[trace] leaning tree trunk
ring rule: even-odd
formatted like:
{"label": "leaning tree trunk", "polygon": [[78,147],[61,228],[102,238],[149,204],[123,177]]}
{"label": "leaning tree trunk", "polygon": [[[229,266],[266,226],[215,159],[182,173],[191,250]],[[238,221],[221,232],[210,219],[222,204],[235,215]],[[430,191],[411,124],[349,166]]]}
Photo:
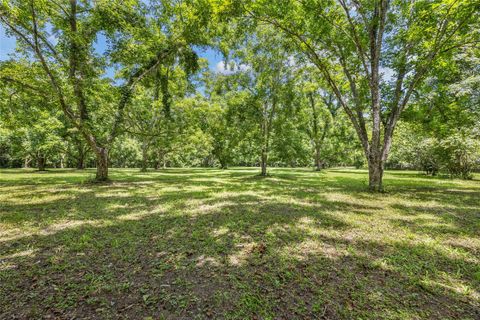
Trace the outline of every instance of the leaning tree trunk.
{"label": "leaning tree trunk", "polygon": [[96,153],[97,170],[96,175],[96,181],[102,182],[108,180],[108,150],[105,148],[97,148]]}

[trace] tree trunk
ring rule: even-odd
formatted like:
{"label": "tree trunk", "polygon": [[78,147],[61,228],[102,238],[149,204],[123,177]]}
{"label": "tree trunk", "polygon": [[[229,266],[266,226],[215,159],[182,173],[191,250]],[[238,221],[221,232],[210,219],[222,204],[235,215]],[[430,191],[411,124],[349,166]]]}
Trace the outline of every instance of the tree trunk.
{"label": "tree trunk", "polygon": [[78,154],[76,168],[80,170],[86,169],[85,168],[85,153],[83,149],[83,147],[81,143],[79,143],[78,146]]}
{"label": "tree trunk", "polygon": [[157,153],[157,159],[155,167],[155,169],[164,169],[166,168],[165,153],[163,151],[159,150]]}
{"label": "tree trunk", "polygon": [[37,161],[38,170],[41,171],[45,171],[45,166],[46,160],[44,156],[42,155],[43,156],[38,156]]}
{"label": "tree trunk", "polygon": [[379,192],[383,191],[383,187],[382,182],[383,178],[384,166],[383,161],[382,161],[377,158],[372,157],[368,159],[369,177],[369,190],[375,192]]}
{"label": "tree trunk", "polygon": [[268,155],[266,150],[262,150],[261,159],[261,176],[266,176],[267,174],[267,163]]}
{"label": "tree trunk", "polygon": [[85,169],[84,156],[82,153],[77,159],[77,169],[81,170]]}
{"label": "tree trunk", "polygon": [[65,165],[65,156],[63,153],[60,158],[60,168],[64,169]]}
{"label": "tree trunk", "polygon": [[148,145],[145,143],[143,143],[142,146],[142,163],[141,172],[145,172],[147,171],[148,159]]}
{"label": "tree trunk", "polygon": [[227,161],[224,161],[226,160],[220,158],[219,160],[220,164],[220,168],[223,170],[227,169],[228,168]]}
{"label": "tree trunk", "polygon": [[320,152],[320,148],[321,147],[317,146],[315,148],[315,170],[317,171],[321,171],[322,167]]}
{"label": "tree trunk", "polygon": [[29,168],[29,165],[32,159],[28,156],[25,158],[24,164],[24,168]]}
{"label": "tree trunk", "polygon": [[97,164],[97,169],[96,176],[95,180],[99,182],[107,181],[108,179],[108,150],[105,148],[97,148],[96,156]]}

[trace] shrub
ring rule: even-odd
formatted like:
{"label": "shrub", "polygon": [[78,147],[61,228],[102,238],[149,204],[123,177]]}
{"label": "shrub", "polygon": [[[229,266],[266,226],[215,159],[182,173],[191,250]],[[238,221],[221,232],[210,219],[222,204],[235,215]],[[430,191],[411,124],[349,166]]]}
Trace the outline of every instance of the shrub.
{"label": "shrub", "polygon": [[436,155],[443,167],[452,177],[460,177],[464,179],[472,179],[472,172],[477,164],[477,162],[480,157],[480,145],[476,140],[466,135],[458,133],[450,136],[438,142],[436,149]]}
{"label": "shrub", "polygon": [[480,141],[472,134],[467,134],[458,132],[450,135],[443,139],[429,138],[417,140],[412,137],[412,142],[401,144],[394,149],[387,165],[388,168],[416,168],[424,171],[429,175],[435,176],[440,171],[448,173],[452,177],[458,177],[464,179],[472,179],[472,172],[480,167]]}
{"label": "shrub", "polygon": [[420,142],[415,148],[415,157],[413,160],[417,167],[426,172],[427,175],[435,176],[440,169],[440,162],[438,156],[438,141],[432,138],[428,138]]}

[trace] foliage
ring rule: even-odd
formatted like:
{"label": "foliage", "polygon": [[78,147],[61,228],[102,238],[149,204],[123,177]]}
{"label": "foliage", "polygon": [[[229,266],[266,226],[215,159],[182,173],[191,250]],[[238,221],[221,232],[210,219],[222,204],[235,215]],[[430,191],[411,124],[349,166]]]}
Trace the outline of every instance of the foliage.
{"label": "foliage", "polygon": [[478,167],[480,163],[480,143],[477,137],[473,138],[468,135],[457,133],[459,134],[452,135],[438,142],[438,157],[440,162],[451,176],[458,177],[465,179],[473,179],[472,171],[476,166]]}
{"label": "foliage", "polygon": [[[170,166],[205,166],[260,165],[265,175],[268,166],[314,166],[316,170],[336,166],[368,166],[371,190],[382,190],[383,167],[427,169],[431,174],[438,170],[466,178],[473,165],[475,128],[480,120],[479,100],[478,1],[354,1],[346,0],[297,2],[196,0],[182,1],[56,1],[54,5],[44,0],[0,2],[0,22],[9,35],[17,39],[17,52],[11,59],[0,63],[1,165],[16,167],[27,164],[30,158],[48,158],[47,166],[97,166],[97,180],[108,179],[108,165],[159,169]],[[223,55],[224,71],[211,70],[200,55],[207,48]],[[100,42],[106,47],[100,52]]]}
{"label": "foliage", "polygon": [[[270,25],[290,40],[286,45],[289,50],[302,55],[315,67],[348,116],[362,145],[369,168],[370,190],[377,191],[382,190],[382,177],[384,164],[388,158],[396,125],[405,109],[409,106],[416,89],[420,87],[435,66],[448,66],[456,53],[478,42],[479,1],[460,1],[356,1],[340,0],[336,1],[288,1],[280,5],[271,1],[225,1],[225,11],[235,15],[240,11],[259,26]],[[387,69],[392,75],[391,79],[385,75]]]}
{"label": "foliage", "polygon": [[440,172],[446,173],[453,177],[459,177],[465,179],[471,179],[473,170],[480,169],[480,145],[477,134],[473,131],[462,131],[450,134],[443,138],[437,137],[426,137],[422,134],[422,130],[411,125],[405,124],[398,130],[396,138],[398,142],[392,152],[392,157],[387,166],[391,168],[406,168],[423,170],[428,174],[435,175]]}
{"label": "foliage", "polygon": [[478,319],[480,307],[480,225],[477,212],[480,205],[480,26],[480,0],[92,0],[0,0],[0,32],[14,39],[17,49],[5,59],[0,52],[0,168],[0,198],[0,318],[198,319]]}

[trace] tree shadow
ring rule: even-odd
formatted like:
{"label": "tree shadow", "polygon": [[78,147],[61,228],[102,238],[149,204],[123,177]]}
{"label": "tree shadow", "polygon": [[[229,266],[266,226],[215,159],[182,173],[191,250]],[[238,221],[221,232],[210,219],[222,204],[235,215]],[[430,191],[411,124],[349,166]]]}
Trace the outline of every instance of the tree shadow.
{"label": "tree shadow", "polygon": [[[16,230],[15,238],[4,237],[0,244],[0,318],[132,318],[203,319],[288,318],[310,319],[389,318],[478,318],[480,281],[476,275],[480,271],[474,254],[463,254],[424,240],[423,235],[434,237],[439,233],[466,230],[465,236],[478,237],[467,225],[479,218],[474,209],[476,189],[465,189],[451,197],[467,199],[467,204],[460,206],[460,199],[445,207],[452,212],[451,230],[423,230],[424,216],[436,216],[435,210],[398,202],[404,196],[420,197],[432,194],[434,201],[445,204],[452,200],[445,188],[412,190],[396,189],[380,198],[397,200],[386,208],[372,195],[364,191],[362,178],[325,176],[301,171],[306,177],[293,177],[280,171],[265,179],[252,178],[252,170],[231,171],[218,178],[217,171],[201,170],[188,173],[180,169],[180,174],[164,173],[120,177],[113,184],[101,186],[68,183],[53,191],[49,183],[32,187],[14,183],[13,200],[0,205],[0,223]],[[400,238],[380,230],[364,230],[358,223],[362,221],[391,224],[392,231],[402,223],[384,213],[390,208],[397,210],[400,216],[416,218],[411,225],[405,225],[416,237]],[[29,192],[36,195],[32,201],[28,198]]]}
{"label": "tree shadow", "polygon": [[406,216],[416,216],[421,215],[425,218],[405,219],[399,219],[395,221],[400,225],[408,228],[416,233],[431,234],[465,235],[469,237],[480,238],[480,212],[478,207],[432,207],[410,206],[395,204],[391,207],[401,210]]}

